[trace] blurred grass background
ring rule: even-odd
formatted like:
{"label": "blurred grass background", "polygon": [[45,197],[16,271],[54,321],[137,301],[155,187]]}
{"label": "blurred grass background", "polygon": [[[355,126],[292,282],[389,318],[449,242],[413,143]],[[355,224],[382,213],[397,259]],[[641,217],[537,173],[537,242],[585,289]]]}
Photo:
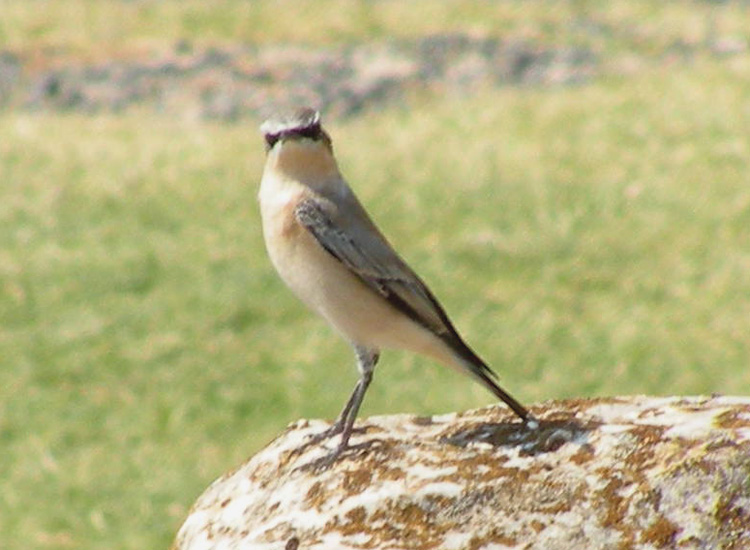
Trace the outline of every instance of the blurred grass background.
{"label": "blurred grass background", "polygon": [[[749,393],[750,368],[750,56],[747,51],[729,58],[706,52],[682,64],[658,55],[675,40],[699,44],[717,32],[748,37],[747,7],[739,2],[719,6],[695,2],[425,2],[418,11],[396,2],[240,2],[72,0],[64,2],[0,0],[0,47],[29,55],[44,48],[65,56],[91,58],[142,48],[153,51],[184,38],[205,42],[350,42],[449,30],[513,33],[558,43],[588,41],[604,59],[604,75],[582,86],[548,88],[506,87],[466,96],[423,94],[406,105],[328,123],[344,173],[387,235],[439,296],[467,340],[498,370],[503,385],[524,402],[599,395]],[[94,115],[5,109],[0,120],[0,548],[166,548],[193,500],[211,481],[249,456],[295,418],[336,416],[357,377],[350,349],[282,286],[265,257],[255,199],[264,153],[255,121],[227,124],[175,119],[142,112]],[[386,352],[362,414],[437,413],[489,404],[492,397],[471,381],[406,353]],[[623,32],[613,38],[577,34],[569,21],[591,10]],[[622,71],[637,56],[638,71]]]}

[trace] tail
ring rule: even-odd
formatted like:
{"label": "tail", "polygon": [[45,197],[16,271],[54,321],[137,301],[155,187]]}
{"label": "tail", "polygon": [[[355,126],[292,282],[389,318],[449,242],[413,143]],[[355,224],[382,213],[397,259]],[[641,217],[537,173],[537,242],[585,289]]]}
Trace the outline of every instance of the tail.
{"label": "tail", "polygon": [[525,422],[533,420],[533,418],[527,409],[517,400],[496,383],[497,374],[455,333],[444,340],[450,347],[461,361],[469,373],[477,379],[488,389],[501,400],[519,417]]}

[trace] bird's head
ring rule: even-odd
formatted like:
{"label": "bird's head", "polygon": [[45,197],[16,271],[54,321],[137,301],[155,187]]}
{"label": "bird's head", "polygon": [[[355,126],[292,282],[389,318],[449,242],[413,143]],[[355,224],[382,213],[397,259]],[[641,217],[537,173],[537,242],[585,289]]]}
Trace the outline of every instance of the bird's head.
{"label": "bird's head", "polygon": [[336,181],[340,174],[334,156],[330,138],[321,125],[319,112],[309,107],[303,107],[279,112],[266,120],[260,127],[265,139],[267,159],[266,170],[311,185],[318,185],[322,182]]}
{"label": "bird's head", "polygon": [[310,140],[314,142],[321,142],[329,149],[331,149],[331,139],[322,127],[320,113],[316,110],[309,107],[300,107],[281,111],[269,117],[260,127],[266,143],[266,149],[269,153],[277,144],[292,141]]}

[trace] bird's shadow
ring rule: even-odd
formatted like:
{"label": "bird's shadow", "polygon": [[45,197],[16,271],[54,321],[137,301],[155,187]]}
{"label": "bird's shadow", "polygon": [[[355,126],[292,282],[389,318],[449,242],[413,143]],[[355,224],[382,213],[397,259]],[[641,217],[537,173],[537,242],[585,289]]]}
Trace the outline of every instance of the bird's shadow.
{"label": "bird's shadow", "polygon": [[[483,422],[460,428],[438,439],[442,443],[459,447],[466,447],[472,444],[484,444],[497,448],[518,449],[520,456],[533,456],[554,452],[567,443],[582,445],[587,443],[589,433],[597,428],[600,424],[592,421],[583,422],[574,418],[557,418],[559,419],[539,420],[534,428],[528,424],[515,422]],[[337,449],[296,469],[302,471],[324,471],[340,460],[355,460],[376,448],[389,446],[377,437],[356,445],[351,445],[343,449]],[[324,433],[312,438],[293,451],[295,455],[303,454],[306,450],[328,438]],[[365,427],[355,429],[355,433],[368,431]]]}
{"label": "bird's shadow", "polygon": [[598,424],[589,422],[585,423],[573,418],[540,420],[535,428],[526,424],[512,423],[482,423],[462,428],[440,438],[441,442],[460,447],[465,447],[472,443],[478,443],[487,444],[493,447],[516,448],[521,456],[532,456],[556,451],[565,444],[571,442],[581,444],[585,444],[588,439],[588,433],[597,428]]}

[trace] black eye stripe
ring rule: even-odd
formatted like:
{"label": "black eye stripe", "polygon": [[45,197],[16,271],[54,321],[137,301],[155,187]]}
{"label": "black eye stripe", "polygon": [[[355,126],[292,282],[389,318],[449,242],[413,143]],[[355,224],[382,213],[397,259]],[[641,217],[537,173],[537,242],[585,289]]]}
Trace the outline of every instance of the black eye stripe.
{"label": "black eye stripe", "polygon": [[271,148],[280,140],[286,138],[307,138],[315,140],[320,139],[323,134],[320,124],[314,124],[309,126],[299,127],[281,131],[276,133],[265,134],[265,140],[269,148]]}
{"label": "black eye stripe", "polygon": [[265,136],[265,140],[269,149],[273,147],[278,140],[280,139],[281,135],[282,134],[266,134]]}
{"label": "black eye stripe", "polygon": [[313,125],[291,131],[290,134],[296,135],[307,138],[316,139],[320,138],[321,134],[321,128],[319,124],[315,124]]}

